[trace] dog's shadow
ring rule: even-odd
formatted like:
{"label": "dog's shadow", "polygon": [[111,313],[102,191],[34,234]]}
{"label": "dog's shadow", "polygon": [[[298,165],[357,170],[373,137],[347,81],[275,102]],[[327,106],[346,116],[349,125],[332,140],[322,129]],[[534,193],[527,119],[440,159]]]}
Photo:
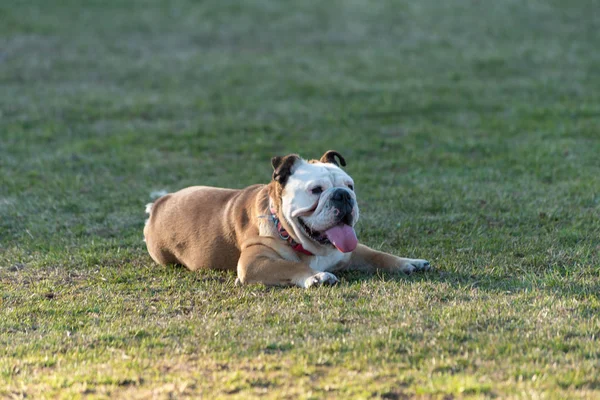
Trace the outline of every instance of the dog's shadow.
{"label": "dog's shadow", "polygon": [[[453,289],[458,292],[465,292],[475,290],[491,294],[515,294],[542,290],[559,297],[584,298],[591,296],[600,299],[600,282],[593,280],[584,281],[562,280],[557,278],[552,280],[541,277],[525,279],[517,275],[494,275],[483,272],[476,274],[458,271],[434,270],[416,272],[409,275],[400,272],[396,273],[384,272],[368,272],[345,270],[333,272],[340,280],[340,285],[346,285],[350,286],[364,282],[380,281],[384,282],[391,281],[407,284],[421,284],[438,285]],[[236,275],[235,271],[200,270],[192,273],[196,282],[211,282],[235,285]],[[170,273],[185,274],[190,273],[184,266],[173,264],[164,268]],[[288,286],[270,286],[258,285],[267,290],[285,290]]]}
{"label": "dog's shadow", "polygon": [[473,274],[457,271],[433,270],[416,272],[409,275],[400,273],[377,272],[373,273],[354,271],[341,271],[335,272],[342,283],[351,285],[361,282],[378,280],[383,281],[393,281],[411,284],[419,284],[426,283],[430,285],[442,285],[447,288],[453,288],[459,292],[471,291],[475,289],[480,292],[491,294],[516,294],[541,290],[559,297],[578,298],[585,298],[590,296],[600,299],[600,282],[579,280],[575,282],[571,280],[549,279],[541,277],[533,277],[529,279],[523,279],[518,276],[484,274],[486,273]]}

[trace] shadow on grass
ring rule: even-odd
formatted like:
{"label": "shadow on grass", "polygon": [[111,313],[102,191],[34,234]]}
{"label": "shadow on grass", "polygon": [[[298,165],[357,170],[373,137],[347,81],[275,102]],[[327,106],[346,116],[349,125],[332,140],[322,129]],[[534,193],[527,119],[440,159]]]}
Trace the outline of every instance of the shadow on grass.
{"label": "shadow on grass", "polygon": [[426,282],[432,284],[444,284],[459,290],[467,290],[476,289],[495,294],[513,294],[526,292],[545,291],[561,297],[576,298],[585,298],[594,297],[600,299],[600,280],[596,279],[586,280],[581,278],[577,280],[556,275],[545,276],[529,275],[525,277],[521,275],[510,276],[506,275],[478,274],[473,274],[451,271],[418,272],[411,275],[390,273],[369,273],[353,271],[340,271],[335,274],[343,281],[352,284],[357,282],[377,280],[421,283]]}
{"label": "shadow on grass", "polygon": [[[496,275],[483,272],[476,274],[464,272],[434,270],[427,272],[419,272],[408,275],[401,273],[385,273],[381,272],[371,273],[356,271],[338,271],[334,273],[340,279],[342,285],[351,285],[362,282],[379,281],[385,282],[392,281],[413,284],[443,285],[453,289],[458,292],[467,292],[475,289],[492,294],[509,294],[532,293],[543,291],[562,298],[588,299],[592,297],[600,300],[600,279],[574,278],[570,276],[562,276],[557,273],[551,273],[538,275],[534,274]],[[192,274],[191,279],[196,282],[207,283],[214,282],[233,286],[236,278],[236,271],[208,270],[190,272],[184,267],[180,265],[171,265],[164,268],[166,273],[184,274],[188,273]],[[267,291],[277,291],[289,289],[285,287],[256,285]]]}

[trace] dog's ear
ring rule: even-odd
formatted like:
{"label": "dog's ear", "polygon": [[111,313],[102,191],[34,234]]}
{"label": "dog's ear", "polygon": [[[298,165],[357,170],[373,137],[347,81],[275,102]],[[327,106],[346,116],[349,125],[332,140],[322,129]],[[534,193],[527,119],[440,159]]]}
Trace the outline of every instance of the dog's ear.
{"label": "dog's ear", "polygon": [[[346,162],[344,158],[339,152],[332,150],[328,150],[320,159],[319,161],[323,163],[331,163],[337,166],[346,166]],[[337,156],[337,161],[336,159]],[[339,164],[338,162],[339,159]]]}
{"label": "dog's ear", "polygon": [[284,186],[292,172],[292,168],[296,161],[297,161],[301,158],[295,154],[291,154],[283,157],[279,156],[272,157],[271,161],[274,171],[272,176],[273,180],[278,182]]}

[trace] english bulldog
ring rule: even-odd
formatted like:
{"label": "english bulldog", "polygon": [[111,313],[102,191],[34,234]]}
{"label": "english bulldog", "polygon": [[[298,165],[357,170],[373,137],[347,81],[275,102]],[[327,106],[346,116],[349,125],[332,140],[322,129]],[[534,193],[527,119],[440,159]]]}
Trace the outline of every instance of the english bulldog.
{"label": "english bulldog", "polygon": [[360,217],[353,179],[339,166],[346,166],[346,161],[338,152],[329,150],[318,160],[307,161],[295,154],[272,158],[273,175],[270,184],[258,184],[240,190],[201,186],[190,187],[161,197],[145,207],[149,216],[144,229],[144,237],[150,256],[159,264],[181,264],[193,271],[204,268],[237,270],[237,284],[294,285],[306,288],[317,285],[330,285],[340,282],[333,272],[345,269],[396,271],[407,273],[430,269],[430,263],[422,259],[403,258],[375,250],[358,243],[354,227]]}

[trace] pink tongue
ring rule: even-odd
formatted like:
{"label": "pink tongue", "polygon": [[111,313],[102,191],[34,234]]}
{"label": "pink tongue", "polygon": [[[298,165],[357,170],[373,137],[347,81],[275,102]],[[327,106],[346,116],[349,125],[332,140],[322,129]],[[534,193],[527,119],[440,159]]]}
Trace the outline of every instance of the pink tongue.
{"label": "pink tongue", "polygon": [[325,233],[326,237],[331,241],[338,250],[344,253],[351,252],[356,248],[358,242],[355,231],[351,226],[344,224],[328,229]]}

